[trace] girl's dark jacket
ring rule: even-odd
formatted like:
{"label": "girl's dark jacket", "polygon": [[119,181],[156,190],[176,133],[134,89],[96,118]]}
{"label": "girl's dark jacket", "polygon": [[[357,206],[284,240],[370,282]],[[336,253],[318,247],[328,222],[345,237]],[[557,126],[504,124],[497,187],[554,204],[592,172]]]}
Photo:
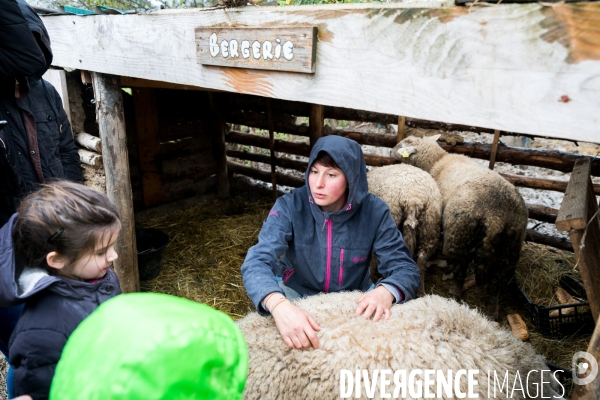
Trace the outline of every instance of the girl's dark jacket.
{"label": "girl's dark jacket", "polygon": [[282,292],[274,275],[283,275],[283,282],[301,295],[311,295],[322,292],[334,292],[346,290],[367,290],[371,284],[369,266],[372,253],[377,257],[378,270],[383,277],[378,283],[401,290],[400,302],[415,298],[420,282],[419,271],[408,250],[386,204],[376,196],[368,192],[365,161],[360,145],[355,141],[332,135],[318,139],[311,152],[308,165],[312,164],[320,151],[326,151],[346,175],[349,190],[348,201],[344,208],[334,213],[324,212],[315,204],[310,192],[308,182],[308,169],[305,175],[305,185],[278,199],[267,217],[259,234],[259,242],[249,250],[241,269],[245,288],[260,314],[267,314],[260,302],[270,292]]}
{"label": "girl's dark jacket", "polygon": [[52,85],[40,78],[51,64],[52,56],[48,34],[40,18],[24,1],[2,0],[0,4],[0,225],[4,224],[15,211],[22,198],[37,189],[41,183],[53,179],[67,179],[79,182],[83,180],[78,152],[73,140],[71,127],[59,96]]}
{"label": "girl's dark jacket", "polygon": [[14,257],[12,231],[16,213],[0,231],[0,306],[7,306],[25,302],[25,308],[10,339],[9,362],[14,368],[14,376],[17,395],[29,394],[34,400],[47,399],[55,368],[67,340],[76,327],[103,302],[121,293],[118,279],[114,271],[109,269],[105,277],[94,283],[84,282],[50,275],[44,270],[26,266]]}

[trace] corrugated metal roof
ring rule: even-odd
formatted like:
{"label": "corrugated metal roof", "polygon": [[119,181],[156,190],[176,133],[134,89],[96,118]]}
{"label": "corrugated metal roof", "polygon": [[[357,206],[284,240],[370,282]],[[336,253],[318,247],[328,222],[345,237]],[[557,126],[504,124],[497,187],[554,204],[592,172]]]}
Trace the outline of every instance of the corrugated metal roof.
{"label": "corrugated metal roof", "polygon": [[134,14],[138,11],[134,10],[122,10],[105,6],[97,6],[92,10],[80,8],[69,6],[59,6],[58,9],[52,9],[36,7],[33,7],[36,12],[40,15],[78,15],[82,16],[93,15],[109,15],[130,14]]}

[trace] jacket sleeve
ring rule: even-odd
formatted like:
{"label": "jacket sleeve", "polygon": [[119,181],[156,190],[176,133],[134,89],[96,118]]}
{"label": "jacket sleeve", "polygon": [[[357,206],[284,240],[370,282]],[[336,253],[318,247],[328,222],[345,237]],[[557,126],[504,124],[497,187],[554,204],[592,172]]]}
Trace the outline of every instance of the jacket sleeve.
{"label": "jacket sleeve", "polygon": [[384,283],[393,285],[402,291],[403,296],[403,301],[407,301],[416,297],[420,284],[420,272],[410,253],[388,209],[384,213],[378,227],[373,250],[378,262],[378,270],[384,278],[377,283],[380,284]]}
{"label": "jacket sleeve", "polygon": [[77,147],[74,142],[72,129],[65,111],[62,105],[62,100],[53,85],[44,82],[51,92],[52,97],[58,111],[58,118],[59,122],[62,126],[62,130],[59,147],[61,161],[66,179],[76,182],[83,183],[83,177],[81,167],[81,163]]}
{"label": "jacket sleeve", "polygon": [[14,368],[14,381],[17,394],[20,395],[28,394],[35,400],[48,399],[51,382],[54,375],[55,369],[67,340],[67,337],[63,334],[52,330],[42,329],[33,329],[21,332],[14,339],[9,350],[9,362]]}
{"label": "jacket sleeve", "polygon": [[250,248],[241,269],[244,285],[259,314],[268,315],[267,311],[262,307],[261,302],[266,295],[273,292],[279,292],[285,296],[275,277],[274,272],[278,269],[280,256],[288,249],[288,242],[292,240],[292,226],[285,200],[281,197],[275,203],[263,225],[259,234],[259,240],[257,244]]}
{"label": "jacket sleeve", "polygon": [[18,5],[16,0],[2,0],[0,3],[0,77],[5,77],[18,78],[28,76],[40,76],[46,71],[46,59]]}

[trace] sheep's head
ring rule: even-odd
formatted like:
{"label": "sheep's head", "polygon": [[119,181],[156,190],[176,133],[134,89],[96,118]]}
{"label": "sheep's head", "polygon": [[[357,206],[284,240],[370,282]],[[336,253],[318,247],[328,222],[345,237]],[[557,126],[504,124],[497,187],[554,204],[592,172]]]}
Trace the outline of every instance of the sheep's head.
{"label": "sheep's head", "polygon": [[426,170],[437,160],[429,160],[431,157],[427,155],[430,153],[429,149],[433,146],[443,151],[437,144],[437,141],[441,135],[433,135],[435,136],[423,137],[411,136],[406,138],[396,145],[390,152],[391,157],[404,163],[416,166],[422,169]]}

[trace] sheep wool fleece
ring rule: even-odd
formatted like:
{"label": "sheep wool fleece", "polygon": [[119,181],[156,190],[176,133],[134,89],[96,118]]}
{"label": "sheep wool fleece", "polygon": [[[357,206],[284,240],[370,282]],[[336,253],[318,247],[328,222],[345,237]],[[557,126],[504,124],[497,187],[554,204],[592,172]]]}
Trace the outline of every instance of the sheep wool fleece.
{"label": "sheep wool fleece", "polygon": [[285,284],[303,296],[347,290],[366,290],[372,285],[369,269],[371,254],[375,254],[378,263],[377,268],[383,279],[378,283],[391,285],[401,290],[406,301],[414,298],[419,288],[420,277],[419,271],[408,250],[386,204],[376,196],[368,192],[365,159],[360,145],[355,141],[333,135],[321,138],[314,144],[308,163],[310,167],[321,151],[330,155],[346,176],[348,187],[348,202],[341,210],[334,212],[325,212],[314,202],[308,184],[309,168],[305,174],[305,185],[278,199],[266,219],[260,232],[258,244],[250,248],[241,269],[245,287],[257,310],[263,315],[267,314],[259,302],[270,292],[282,292],[274,275],[282,275]]}
{"label": "sheep wool fleece", "polygon": [[[387,397],[383,392],[381,379],[373,378],[375,370],[406,371],[406,378],[411,371],[421,370],[415,379],[423,381],[423,370],[453,371],[453,375],[460,370],[479,370],[473,390],[479,399],[507,399],[546,398],[562,399],[563,390],[551,374],[542,375],[541,370],[548,370],[543,359],[529,343],[522,342],[506,329],[498,327],[479,312],[453,300],[432,295],[392,306],[392,318],[375,323],[355,315],[354,301],[362,294],[356,292],[344,292],[312,296],[296,301],[296,305],[309,313],[322,328],[317,334],[320,344],[319,349],[289,349],[282,340],[273,318],[265,318],[254,312],[237,322],[247,341],[250,356],[248,378],[245,393],[245,400],[316,400],[340,398],[341,371],[365,370],[369,372],[374,395],[367,395],[364,383],[359,396],[355,390],[351,398],[365,399],[400,398],[391,396],[396,386],[391,376],[387,374],[388,384],[384,386]],[[506,375],[511,389],[517,378],[516,390],[508,393],[508,385],[494,396],[487,395],[488,385],[494,385],[494,372],[488,378],[488,371],[495,371],[501,381]],[[454,392],[450,395],[444,392],[437,398],[450,399],[465,398]],[[438,377],[433,375],[432,392],[437,395]],[[467,380],[462,378],[459,388],[464,394],[467,390]],[[408,394],[407,398],[424,398]]]}
{"label": "sheep wool fleece", "polygon": [[119,296],[104,303],[77,328],[69,339],[57,367],[50,394],[50,400],[100,400],[217,399],[230,400],[241,399],[246,380],[248,361],[247,347],[240,331],[228,315],[203,304],[169,295],[152,293],[133,293]]}

